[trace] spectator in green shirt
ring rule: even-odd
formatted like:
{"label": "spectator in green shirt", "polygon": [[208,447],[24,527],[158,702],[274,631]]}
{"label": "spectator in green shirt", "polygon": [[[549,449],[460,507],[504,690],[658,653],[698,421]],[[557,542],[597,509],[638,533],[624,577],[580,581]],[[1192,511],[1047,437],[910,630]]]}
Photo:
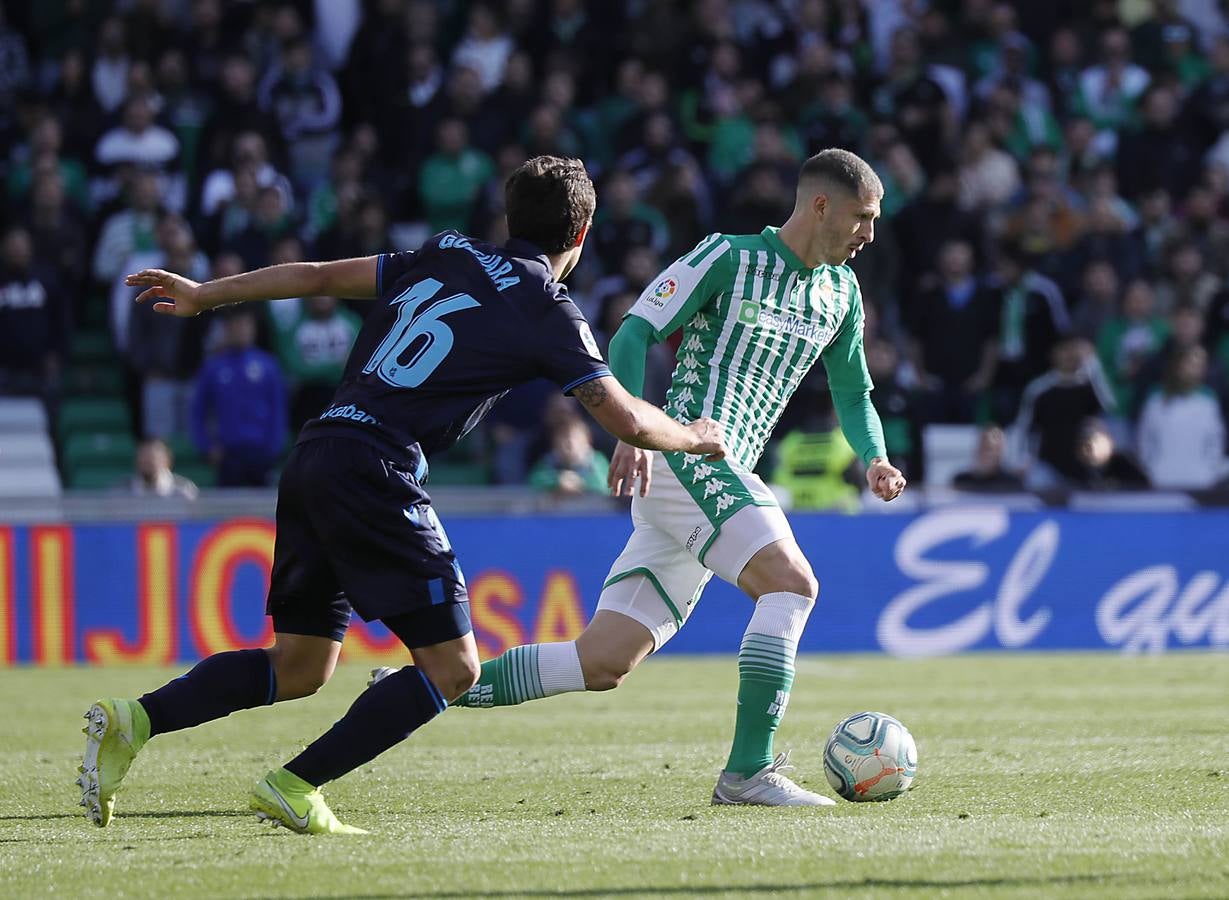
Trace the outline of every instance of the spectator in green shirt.
{"label": "spectator in green shirt", "polygon": [[437,151],[426,160],[420,172],[419,191],[421,202],[432,231],[437,232],[449,229],[466,230],[482,186],[494,173],[494,164],[486,154],[470,146],[467,127],[461,119],[449,118],[441,122],[437,131]]}
{"label": "spectator in green shirt", "polygon": [[593,446],[591,434],[586,424],[578,418],[570,417],[558,423],[552,431],[550,452],[529,472],[529,484],[535,488],[562,496],[575,496],[583,494],[603,494],[607,492],[608,459]]}
{"label": "spectator in green shirt", "polygon": [[1121,313],[1107,321],[1101,328],[1097,337],[1097,351],[1103,367],[1113,386],[1119,411],[1135,409],[1138,375],[1143,364],[1157,354],[1168,336],[1169,328],[1165,318],[1154,314],[1154,294],[1151,285],[1143,279],[1138,279],[1129,285],[1123,297]]}
{"label": "spectator in green shirt", "polygon": [[35,178],[35,172],[40,166],[57,170],[63,178],[66,192],[79,212],[85,213],[91,209],[87,171],[80,161],[62,155],[63,130],[60,122],[51,115],[39,119],[30,129],[28,141],[14,147],[10,155],[7,177],[7,189],[10,200],[16,204],[24,203],[30,194]]}
{"label": "spectator in green shirt", "polygon": [[328,404],[342,376],[348,355],[362,324],[359,316],[339,304],[336,297],[323,296],[304,299],[300,316],[278,331],[277,340],[278,354],[285,374],[292,385],[291,428],[295,431],[307,420],[319,414]]}

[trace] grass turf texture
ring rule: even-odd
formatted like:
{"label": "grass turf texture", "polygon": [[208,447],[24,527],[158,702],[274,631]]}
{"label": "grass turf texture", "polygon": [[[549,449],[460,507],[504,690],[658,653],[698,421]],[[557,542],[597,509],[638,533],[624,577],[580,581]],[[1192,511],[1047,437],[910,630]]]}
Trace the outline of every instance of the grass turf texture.
{"label": "grass turf texture", "polygon": [[321,695],[302,701],[238,714],[195,731],[156,738],[135,762],[109,829],[97,830],[80,815],[72,782],[82,746],[80,713],[99,695],[136,695],[175,673],[170,669],[10,670],[0,676],[6,723],[0,762],[0,896],[249,897],[807,896],[952,897],[1229,897],[1229,655],[1191,654],[1152,658],[1080,655],[969,656],[931,661],[896,661],[867,656],[804,658],[777,747],[793,747],[799,781],[831,795],[820,768],[823,739],[839,718],[863,708],[899,716],[918,738],[921,771],[912,792],[888,804],[839,804],[835,810],[709,807],[709,794],[728,747],[737,674],[733,658],[666,658],[648,661],[620,690],[600,695],[561,697],[504,710],[453,710],[369,766],[330,786],[325,793],[341,820],[372,830],[370,837],[309,838],[263,827],[245,810],[249,784],[340,715],[367,678],[365,668],[343,667]]}

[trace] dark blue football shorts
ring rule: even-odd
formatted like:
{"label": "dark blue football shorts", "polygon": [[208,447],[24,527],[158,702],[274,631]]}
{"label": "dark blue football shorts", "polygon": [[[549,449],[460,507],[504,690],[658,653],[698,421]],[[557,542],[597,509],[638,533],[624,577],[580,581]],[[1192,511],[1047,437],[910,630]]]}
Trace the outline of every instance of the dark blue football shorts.
{"label": "dark blue football shorts", "polygon": [[472,631],[466,585],[449,542],[422,484],[427,467],[416,445],[400,456],[361,440],[337,436],[324,436],[298,443],[291,451],[281,476],[277,503],[275,552],[266,612],[273,618],[275,632],[343,639],[353,608],[364,621],[381,620],[411,649],[462,637]]}

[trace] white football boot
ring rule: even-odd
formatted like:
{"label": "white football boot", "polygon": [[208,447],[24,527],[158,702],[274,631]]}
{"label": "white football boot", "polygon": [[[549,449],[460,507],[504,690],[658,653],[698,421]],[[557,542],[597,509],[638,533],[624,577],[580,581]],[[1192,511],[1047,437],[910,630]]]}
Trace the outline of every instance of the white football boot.
{"label": "white football boot", "polygon": [[370,670],[370,679],[367,684],[368,687],[372,687],[380,681],[398,671],[396,667],[382,666]]}
{"label": "white football boot", "polygon": [[754,805],[799,807],[804,806],[835,806],[835,801],[829,798],[804,789],[782,774],[783,770],[795,768],[788,764],[789,753],[778,754],[772,763],[749,777],[743,777],[723,771],[713,791],[712,805]]}

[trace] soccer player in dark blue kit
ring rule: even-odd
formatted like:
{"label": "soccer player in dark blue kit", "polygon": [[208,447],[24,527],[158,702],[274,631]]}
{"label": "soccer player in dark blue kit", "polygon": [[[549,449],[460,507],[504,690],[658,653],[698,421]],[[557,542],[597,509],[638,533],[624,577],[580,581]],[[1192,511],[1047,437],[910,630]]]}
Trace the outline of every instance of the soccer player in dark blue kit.
{"label": "soccer player in dark blue kit", "polygon": [[331,407],[305,425],[286,463],[279,485],[275,552],[267,604],[276,635],[272,648],[216,653],[170,683],[137,699],[102,699],[86,713],[87,748],[78,783],[90,821],[104,827],[112,816],[115,795],[137,752],[151,736],[192,727],[243,709],[311,695],[328,680],[336,664],[352,608],[365,620],[380,619],[408,647],[415,663],[367,688],[338,722],[284,767],[269,772],[251,793],[251,806],[259,816],[304,833],[355,833],[332,814],[318,788],[376,757],[437,715],[474,684],[480,670],[463,576],[425,489],[430,454],[455,444],[511,386],[546,376],[579,400],[608,432],[637,447],[724,456],[718,423],[704,418],[685,426],[625,391],[611,375],[583,317],[559,282],[576,266],[596,205],[592,183],[580,161],[538,156],[513,172],[506,185],[509,242],[499,247],[449,231],[432,237],[420,250],[332,262],[285,264],[200,284],[162,270],[145,270],[126,279],[159,313],[186,316],[237,301],[321,295],[379,299],[358,336]]}

